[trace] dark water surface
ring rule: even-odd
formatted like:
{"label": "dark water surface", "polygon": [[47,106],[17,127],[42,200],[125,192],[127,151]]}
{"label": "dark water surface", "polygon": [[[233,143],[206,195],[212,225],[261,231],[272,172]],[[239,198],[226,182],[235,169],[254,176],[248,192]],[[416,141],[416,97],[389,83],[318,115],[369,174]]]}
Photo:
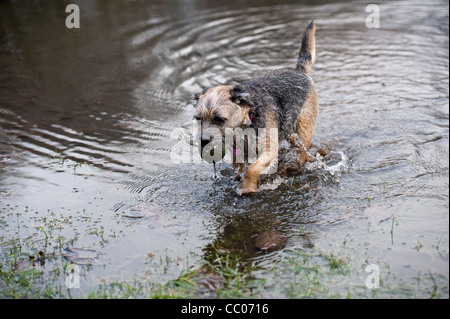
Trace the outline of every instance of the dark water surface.
{"label": "dark water surface", "polygon": [[[317,297],[448,297],[449,251],[449,54],[448,1],[417,2],[413,1],[380,2],[380,28],[366,28],[366,2],[299,1],[135,1],[74,1],[81,9],[81,29],[67,29],[65,8],[71,1],[4,1],[0,3],[0,229],[1,271],[8,272],[15,263],[12,251],[21,246],[19,259],[44,251],[49,256],[44,267],[36,265],[44,279],[69,262],[63,255],[67,247],[93,250],[98,254],[85,266],[79,262],[83,274],[80,291],[83,296],[101,284],[135,279],[162,284],[178,277],[183,269],[195,269],[206,263],[213,263],[221,253],[252,264],[254,278],[265,280],[258,294],[265,297],[301,297],[310,284]],[[244,81],[271,69],[293,65],[304,28],[311,19],[315,19],[317,56],[312,75],[318,90],[320,109],[311,155],[317,159],[295,171],[281,172],[264,180],[257,195],[243,198],[236,193],[240,184],[232,178],[230,165],[218,165],[219,177],[214,180],[212,166],[204,162],[177,163],[170,157],[176,145],[189,146],[192,114],[191,95],[206,87]],[[256,235],[274,227],[289,238],[284,248],[268,253],[257,250],[254,243]],[[303,265],[301,254],[310,256],[311,264],[328,271],[316,278],[323,290],[306,280],[298,265]],[[365,288],[366,265],[378,265],[382,280],[379,290]],[[347,274],[333,272],[333,257],[352,270]],[[329,148],[328,156],[315,156],[319,147]],[[64,286],[64,270],[54,284]],[[0,284],[0,296],[7,295],[7,286]]]}

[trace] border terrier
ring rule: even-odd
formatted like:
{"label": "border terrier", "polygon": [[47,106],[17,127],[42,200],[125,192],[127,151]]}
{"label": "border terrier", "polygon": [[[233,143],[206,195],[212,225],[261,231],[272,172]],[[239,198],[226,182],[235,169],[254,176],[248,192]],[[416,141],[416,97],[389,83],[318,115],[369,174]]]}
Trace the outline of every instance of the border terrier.
{"label": "border terrier", "polygon": [[[195,95],[195,112],[194,119],[201,121],[201,151],[215,138],[206,131],[212,127],[221,134],[224,139],[226,130],[241,128],[244,132],[250,128],[256,129],[264,129],[263,150],[259,152],[256,160],[249,165],[245,173],[240,190],[241,195],[257,192],[259,175],[278,160],[278,145],[283,140],[287,140],[296,147],[300,162],[305,162],[315,127],[318,114],[318,99],[314,83],[310,75],[315,58],[315,25],[312,20],[304,32],[295,67],[291,68],[284,68],[270,71],[257,78],[235,85],[221,85],[206,89]],[[238,163],[235,144],[233,144],[233,166],[235,173],[238,166],[243,173],[244,164]],[[270,135],[271,129],[276,129],[277,136]],[[257,143],[261,146],[260,135]]]}

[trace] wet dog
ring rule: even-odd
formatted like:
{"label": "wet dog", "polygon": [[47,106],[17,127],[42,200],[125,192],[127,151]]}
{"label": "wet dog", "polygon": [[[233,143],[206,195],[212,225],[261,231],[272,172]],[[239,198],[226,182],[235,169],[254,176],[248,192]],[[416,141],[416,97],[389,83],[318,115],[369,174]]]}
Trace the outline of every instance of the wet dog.
{"label": "wet dog", "polygon": [[[206,89],[195,95],[195,113],[194,118],[201,122],[201,148],[203,149],[213,141],[213,135],[209,133],[213,127],[224,139],[227,130],[241,129],[245,132],[251,130],[264,129],[265,136],[258,135],[258,144],[263,147],[256,160],[249,165],[245,173],[241,188],[241,194],[248,194],[257,192],[258,176],[278,160],[278,144],[284,139],[288,140],[293,145],[297,147],[300,161],[305,162],[315,128],[318,111],[318,99],[314,83],[310,75],[312,66],[315,60],[315,25],[312,20],[304,33],[300,47],[296,65],[292,68],[286,68],[270,71],[259,77],[236,85],[222,85]],[[233,167],[243,169],[243,164],[236,161],[238,155],[234,139],[233,146]],[[275,130],[276,134],[270,134]]]}

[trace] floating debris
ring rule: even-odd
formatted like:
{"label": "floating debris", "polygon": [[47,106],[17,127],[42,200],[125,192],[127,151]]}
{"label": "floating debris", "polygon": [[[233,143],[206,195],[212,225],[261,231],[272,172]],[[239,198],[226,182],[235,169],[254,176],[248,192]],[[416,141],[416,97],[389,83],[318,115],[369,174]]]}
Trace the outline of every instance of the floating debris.
{"label": "floating debris", "polygon": [[395,213],[393,209],[385,205],[372,205],[368,207],[366,207],[363,211],[364,213],[371,222],[376,223],[381,223],[390,219],[394,216],[394,212]]}
{"label": "floating debris", "polygon": [[202,285],[211,291],[216,291],[221,287],[222,283],[222,279],[220,275],[215,272],[210,270],[206,268],[201,268],[198,272],[201,276],[201,278],[197,280],[197,283]]}
{"label": "floating debris", "polygon": [[64,250],[62,254],[66,258],[71,262],[80,265],[89,265],[94,264],[100,254],[96,251],[91,249],[87,249],[71,248],[69,247]]}
{"label": "floating debris", "polygon": [[137,219],[144,218],[142,219],[151,218],[157,218],[159,214],[163,211],[163,208],[159,205],[153,203],[141,202],[137,204],[126,208],[126,210],[122,212],[122,217],[124,217],[132,219]]}
{"label": "floating debris", "polygon": [[45,253],[41,251],[38,252],[38,256],[36,259],[36,257],[32,255],[28,256],[28,259],[22,260],[17,261],[12,268],[12,272],[20,272],[26,270],[31,266],[35,267],[35,266],[38,261],[38,265],[43,266],[45,265]]}
{"label": "floating debris", "polygon": [[285,245],[287,241],[288,238],[281,232],[274,229],[272,229],[264,232],[257,236],[255,240],[255,246],[260,249],[264,251],[273,250],[275,250]]}
{"label": "floating debris", "polygon": [[32,266],[34,266],[34,258],[30,258],[32,257],[31,255],[29,259],[24,260],[20,260],[15,263],[12,269],[12,272],[20,272],[27,269]]}

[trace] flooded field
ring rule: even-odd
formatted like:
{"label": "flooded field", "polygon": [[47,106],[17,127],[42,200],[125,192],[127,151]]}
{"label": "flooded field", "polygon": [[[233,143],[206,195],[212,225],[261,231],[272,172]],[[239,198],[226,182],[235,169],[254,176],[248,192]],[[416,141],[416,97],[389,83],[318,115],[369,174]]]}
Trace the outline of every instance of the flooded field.
{"label": "flooded field", "polygon": [[[246,1],[85,1],[72,1],[80,7],[80,29],[66,28],[66,1],[1,1],[0,10],[0,298],[174,297],[219,298],[235,297],[294,298],[449,298],[449,12],[447,1],[414,1],[378,2],[380,28],[369,28],[366,24],[368,2]],[[178,163],[171,155],[178,144],[189,148],[193,114],[192,95],[212,85],[239,83],[275,68],[294,66],[303,31],[311,19],[315,19],[317,59],[312,72],[319,96],[320,111],[310,154],[314,160],[302,166],[291,158],[289,145],[283,143],[279,173],[262,178],[258,192],[252,196],[239,196],[240,183],[234,179],[231,164],[218,164],[218,176],[214,179],[212,165],[198,160]],[[272,250],[260,242],[268,236],[282,239]],[[198,156],[194,147],[191,158]]]}

